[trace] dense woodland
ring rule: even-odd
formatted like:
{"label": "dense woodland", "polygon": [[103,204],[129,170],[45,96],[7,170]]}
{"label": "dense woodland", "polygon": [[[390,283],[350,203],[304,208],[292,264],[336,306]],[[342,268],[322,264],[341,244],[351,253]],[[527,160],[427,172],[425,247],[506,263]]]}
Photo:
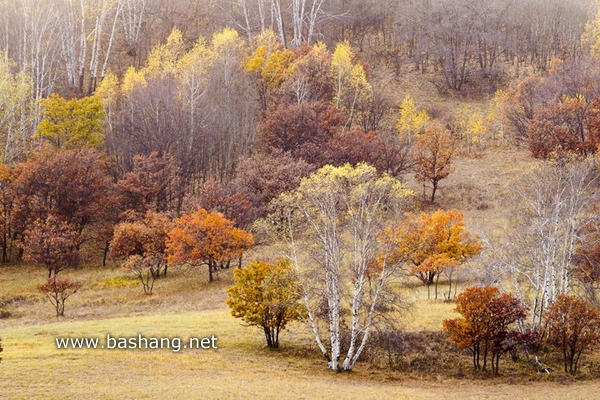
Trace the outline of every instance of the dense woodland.
{"label": "dense woodland", "polygon": [[[542,348],[555,348],[564,358],[564,372],[578,373],[580,356],[600,341],[598,298],[600,271],[599,172],[596,153],[600,142],[600,10],[596,1],[496,0],[483,3],[472,0],[188,0],[0,0],[0,245],[3,264],[33,263],[47,269],[48,281],[38,286],[56,308],[57,317],[64,314],[64,302],[82,286],[66,277],[70,269],[114,263],[138,278],[145,294],[152,295],[155,279],[169,279],[169,270],[183,266],[202,267],[211,283],[225,270],[235,269],[227,301],[234,315],[263,330],[269,347],[278,347],[279,332],[295,319],[305,322],[332,370],[351,370],[359,360],[400,346],[393,321],[404,305],[396,282],[415,280],[427,286],[430,298],[455,300],[460,317],[443,322],[450,342],[471,350],[473,369],[498,371],[502,354],[531,356]],[[470,233],[460,209],[437,210],[436,197],[458,162],[502,149],[525,148],[538,163],[534,170],[526,171],[511,184],[514,208],[501,231]],[[419,89],[400,91],[398,81],[412,77],[435,88],[435,97],[451,103],[451,107],[419,103]],[[261,260],[247,260],[245,254],[252,247]],[[457,294],[457,281],[469,288]]]}

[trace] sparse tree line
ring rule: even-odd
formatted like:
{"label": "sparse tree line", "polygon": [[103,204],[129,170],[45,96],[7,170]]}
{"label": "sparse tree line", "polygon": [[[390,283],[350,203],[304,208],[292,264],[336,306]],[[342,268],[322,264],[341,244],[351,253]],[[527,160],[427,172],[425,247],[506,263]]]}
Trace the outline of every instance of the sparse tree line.
{"label": "sparse tree line", "polygon": [[[4,60],[0,61],[0,126],[3,149],[0,173],[0,244],[3,262],[25,261],[45,266],[49,281],[38,286],[55,307],[57,316],[64,315],[64,302],[81,287],[62,272],[98,249],[138,278],[145,294],[151,294],[156,280],[181,264],[206,268],[210,282],[224,269],[235,267],[234,284],[228,292],[233,315],[263,329],[268,347],[279,347],[279,333],[293,320],[305,321],[330,369],[350,371],[369,347],[376,329],[397,315],[401,303],[393,282],[412,276],[423,282],[436,300],[441,277],[451,300],[456,270],[486,247],[493,259],[482,280],[496,286],[468,288],[456,298],[460,318],[443,323],[452,341],[472,352],[474,368],[498,372],[501,355],[546,343],[561,348],[565,372],[577,372],[581,355],[598,341],[598,314],[594,307],[598,282],[597,166],[594,158],[599,138],[596,43],[592,40],[596,22],[584,6],[571,9],[556,2],[548,12],[537,2],[494,2],[481,9],[467,1],[397,4],[398,15],[380,9],[386,2],[351,2],[347,11],[334,1],[264,0],[235,2],[231,19],[241,31],[217,28],[209,39],[198,36],[199,26],[221,27],[216,19],[219,1],[184,21],[183,3],[138,0],[42,2],[23,0],[5,4]],[[461,211],[419,212],[401,179],[409,173],[431,190],[426,201],[434,205],[441,181],[450,175],[457,152],[471,153],[511,141],[527,145],[533,156],[544,160],[539,169],[515,184],[515,217],[506,238],[481,238],[466,231]],[[365,44],[380,40],[395,58],[438,70],[449,88],[462,91],[477,64],[484,77],[493,75],[499,61],[549,70],[539,77],[529,77],[496,94],[485,111],[459,110],[453,118],[442,122],[417,107],[409,95],[397,107],[390,102],[348,40],[329,46],[324,43],[338,37]],[[281,259],[255,261],[242,269],[244,252],[256,244],[280,248]],[[159,9],[166,14],[169,28],[150,33]],[[537,15],[529,26],[515,15]],[[575,26],[586,32],[583,49]]]}
{"label": "sparse tree line", "polygon": [[595,5],[592,0],[567,3],[557,0],[495,0],[482,5],[472,0],[426,0],[418,1],[396,0],[221,0],[208,2],[149,0],[64,0],[49,2],[33,0],[17,0],[0,2],[2,21],[0,49],[17,64],[18,71],[26,71],[33,79],[33,91],[38,99],[57,92],[64,96],[92,94],[100,82],[110,73],[123,74],[129,66],[140,68],[156,44],[165,40],[174,27],[180,29],[188,45],[201,36],[207,36],[226,27],[234,27],[249,41],[267,30],[272,30],[285,48],[297,49],[304,43],[311,45],[321,41],[330,45],[347,39],[361,51],[370,49],[397,69],[399,75],[404,65],[413,65],[418,69],[438,70],[440,86],[459,91],[481,79],[497,80],[511,64],[522,70],[531,65],[540,70],[546,70],[553,58],[577,58],[586,52],[584,48],[596,45],[591,40],[581,44],[581,34],[592,35],[597,29],[594,24],[585,24],[594,18]]}

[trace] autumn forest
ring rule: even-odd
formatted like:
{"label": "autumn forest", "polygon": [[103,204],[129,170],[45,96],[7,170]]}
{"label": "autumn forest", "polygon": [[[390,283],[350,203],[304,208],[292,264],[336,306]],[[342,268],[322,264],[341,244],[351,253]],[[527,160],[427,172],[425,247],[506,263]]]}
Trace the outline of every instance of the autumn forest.
{"label": "autumn forest", "polygon": [[[565,398],[567,392],[592,399],[600,373],[600,171],[600,3],[595,0],[383,0],[0,0],[0,369],[7,397],[190,397],[201,386],[210,398],[280,398],[276,384],[290,385],[289,397],[360,398],[454,398],[494,392],[487,380],[508,386],[494,398]],[[196,332],[219,338],[219,351],[108,350],[58,348],[54,338],[144,334],[168,337],[191,337]],[[151,372],[166,379],[147,392],[123,376],[132,371],[151,379]],[[73,369],[98,371],[87,384],[71,376]],[[67,380],[65,392],[51,389],[58,376]],[[262,373],[271,376],[273,386],[260,387]],[[219,385],[207,379],[217,369]]]}

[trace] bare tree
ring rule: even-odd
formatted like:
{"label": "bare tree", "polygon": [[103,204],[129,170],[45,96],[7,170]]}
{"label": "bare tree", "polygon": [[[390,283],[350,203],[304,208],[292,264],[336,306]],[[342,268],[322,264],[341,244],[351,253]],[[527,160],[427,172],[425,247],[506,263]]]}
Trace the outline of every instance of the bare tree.
{"label": "bare tree", "polygon": [[147,17],[147,0],[121,0],[123,5],[123,9],[120,15],[121,26],[124,34],[127,47],[127,54],[135,59],[139,52],[140,37]]}
{"label": "bare tree", "polygon": [[586,226],[593,222],[595,217],[590,211],[590,207],[598,197],[598,171],[591,160],[575,161],[560,160],[550,165],[538,169],[514,186],[516,208],[515,212],[514,227],[506,232],[508,237],[502,239],[506,242],[505,248],[497,251],[497,260],[494,265],[502,277],[506,290],[511,291],[531,307],[531,327],[536,330],[541,329],[542,317],[550,303],[554,302],[559,294],[567,294],[571,291],[573,271],[576,267],[575,255],[580,236]]}

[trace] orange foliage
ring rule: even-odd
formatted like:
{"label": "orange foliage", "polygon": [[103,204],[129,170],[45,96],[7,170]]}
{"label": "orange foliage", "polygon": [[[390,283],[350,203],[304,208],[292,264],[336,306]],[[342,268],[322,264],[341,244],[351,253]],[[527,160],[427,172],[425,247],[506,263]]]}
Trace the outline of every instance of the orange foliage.
{"label": "orange foliage", "polygon": [[253,238],[251,234],[235,227],[233,222],[224,217],[222,213],[213,213],[201,208],[194,213],[184,215],[175,222],[175,227],[169,234],[167,245],[168,261],[177,264],[186,263],[194,265],[208,264],[209,274],[209,281],[213,281],[213,274],[219,265],[223,269],[231,260],[242,256],[243,252],[254,244]]}
{"label": "orange foliage", "polygon": [[411,273],[415,275],[426,285],[437,284],[437,278],[443,270],[460,264],[469,258],[479,253],[482,248],[482,244],[477,237],[466,231],[462,212],[455,210],[444,211],[440,209],[431,215],[423,212],[418,215],[408,212],[404,221],[393,229],[387,229],[383,235],[388,237],[393,246],[393,250],[390,259],[393,263],[403,259],[407,259],[412,265]]}

